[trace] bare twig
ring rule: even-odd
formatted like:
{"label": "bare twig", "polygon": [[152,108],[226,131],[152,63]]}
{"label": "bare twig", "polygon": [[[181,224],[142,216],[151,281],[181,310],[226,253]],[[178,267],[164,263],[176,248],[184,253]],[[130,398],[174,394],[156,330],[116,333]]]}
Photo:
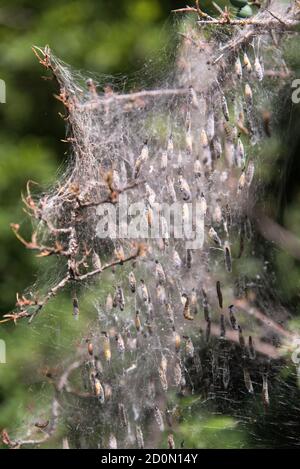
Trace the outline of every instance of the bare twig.
{"label": "bare twig", "polygon": [[[276,359],[280,358],[280,349],[275,347],[274,346],[270,344],[257,339],[255,343],[255,350],[259,353],[269,358]],[[229,341],[237,344],[239,343],[239,339],[237,331],[230,330],[226,330],[226,337]],[[215,324],[211,324],[211,334],[216,337],[220,337],[220,329],[219,325]]]}
{"label": "bare twig", "polygon": [[255,317],[258,320],[266,326],[278,334],[278,335],[287,339],[292,340],[295,338],[296,334],[292,333],[269,317],[262,313],[259,309],[255,307],[250,305],[246,300],[235,300],[235,306],[242,309],[251,316]]}
{"label": "bare twig", "polygon": [[171,10],[172,13],[198,13],[198,12],[197,8],[193,7],[186,6],[188,7],[177,9]]}
{"label": "bare twig", "polygon": [[197,25],[206,25],[208,24],[212,25],[241,26],[245,26],[249,25],[254,26],[261,28],[276,29],[279,27],[285,30],[291,30],[295,29],[298,25],[298,21],[293,21],[281,22],[281,26],[277,21],[261,20],[233,20],[231,19],[226,21],[222,19],[217,20],[199,20]]}
{"label": "bare twig", "polygon": [[267,11],[272,17],[278,21],[283,25],[286,26],[286,22],[280,18],[272,12],[267,8],[264,10]]}
{"label": "bare twig", "polygon": [[276,222],[267,216],[259,212],[256,217],[256,222],[261,233],[266,239],[274,243],[283,250],[288,253],[296,259],[300,259],[300,239],[288,230],[280,225]]}
{"label": "bare twig", "polygon": [[77,110],[87,110],[96,109],[102,105],[107,106],[112,103],[123,101],[121,102],[137,103],[138,107],[141,103],[140,99],[141,100],[145,98],[154,98],[162,96],[185,96],[189,94],[190,90],[186,88],[171,89],[165,88],[166,89],[152,90],[146,90],[125,94],[120,94],[114,93],[108,96],[103,95],[99,95],[94,99],[83,104],[76,103]]}
{"label": "bare twig", "polygon": [[[144,245],[140,244],[137,249],[136,252],[124,259],[118,260],[120,259],[111,262],[98,269],[93,270],[81,275],[76,275],[69,273],[58,282],[55,286],[51,288],[43,299],[36,304],[36,308],[33,312],[25,310],[18,312],[9,313],[4,315],[4,320],[0,321],[0,323],[4,323],[9,321],[13,321],[16,323],[18,319],[26,318],[30,318],[28,322],[31,322],[47,303],[60,291],[68,284],[75,281],[80,282],[84,281],[101,274],[105,270],[112,268],[118,265],[123,265],[123,264],[135,259],[140,256],[143,256],[146,251],[146,247]],[[29,306],[32,308],[32,305]]]}

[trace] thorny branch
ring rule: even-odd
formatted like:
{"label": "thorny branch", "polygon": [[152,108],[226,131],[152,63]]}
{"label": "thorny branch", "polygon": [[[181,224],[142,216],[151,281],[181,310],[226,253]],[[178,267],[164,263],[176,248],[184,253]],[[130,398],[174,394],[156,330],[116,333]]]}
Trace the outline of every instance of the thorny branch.
{"label": "thorny branch", "polygon": [[[284,16],[280,16],[271,9],[273,5],[273,1],[269,2],[268,8],[263,9],[253,18],[244,20],[231,17],[226,10],[222,12],[219,18],[213,18],[207,15],[200,10],[198,1],[196,0],[196,7],[189,7],[173,10],[174,13],[189,13],[198,14],[199,19],[197,23],[200,27],[206,25],[221,27],[225,26],[236,27],[236,35],[223,46],[220,47],[221,55],[215,58],[213,62],[215,64],[224,57],[224,53],[235,53],[240,48],[251,41],[253,37],[259,34],[269,34],[275,31],[280,32],[296,32],[299,27],[299,19],[293,9],[289,8],[285,11]],[[298,11],[299,13],[299,4]]]}
{"label": "thorny branch", "polygon": [[[299,25],[299,21],[292,10],[288,9],[284,12],[284,17],[278,17],[274,18],[275,13],[269,9],[276,5],[272,0],[269,5],[268,9],[263,9],[256,15],[255,20],[257,24],[251,23],[247,23],[248,19],[242,28],[238,28],[236,35],[223,46],[220,49],[222,52],[221,58],[226,52],[233,53],[244,45],[249,43],[253,37],[259,34],[271,33],[275,31],[282,32],[297,32]],[[219,60],[219,56],[215,61],[215,62]]]}
{"label": "thorny branch", "polygon": [[137,258],[145,253],[146,249],[144,245],[140,244],[135,252],[131,255],[124,259],[119,259],[111,262],[98,269],[93,270],[88,272],[84,274],[74,276],[74,272],[70,272],[53,287],[47,293],[43,300],[39,301],[30,302],[30,306],[36,306],[35,310],[32,312],[24,310],[18,312],[6,314],[3,317],[6,319],[0,321],[2,323],[10,321],[14,321],[16,323],[17,320],[24,318],[30,318],[30,322],[36,315],[49,301],[51,299],[68,284],[72,282],[82,282],[98,275],[99,275],[106,270],[114,267],[118,265],[122,265]]}
{"label": "thorny branch", "polygon": [[196,7],[188,7],[172,10],[173,13],[190,13],[197,14],[199,18],[198,23],[200,25],[222,25],[241,26],[245,26],[249,25],[263,28],[267,27],[269,29],[276,29],[279,27],[286,30],[292,30],[298,26],[299,22],[296,20],[288,18],[281,18],[273,12],[266,7],[263,11],[268,13],[276,21],[271,21],[267,19],[264,15],[257,14],[253,20],[253,18],[245,19],[240,19],[232,18],[227,10],[222,11],[220,8],[220,18],[214,18],[208,15],[201,10],[199,6],[199,1],[195,0]]}

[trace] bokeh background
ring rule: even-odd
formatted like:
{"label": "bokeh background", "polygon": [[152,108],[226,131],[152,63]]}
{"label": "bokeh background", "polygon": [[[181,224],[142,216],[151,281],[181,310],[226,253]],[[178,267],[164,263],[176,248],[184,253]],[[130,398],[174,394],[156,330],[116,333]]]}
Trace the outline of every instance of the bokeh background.
{"label": "bokeh background", "polygon": [[[166,46],[170,47],[171,9],[186,6],[183,0],[121,0],[117,1],[91,0],[80,1],[46,0],[2,0],[0,7],[0,78],[6,81],[7,102],[0,107],[0,315],[14,308],[16,292],[21,292],[35,281],[40,264],[44,260],[38,260],[17,241],[10,229],[10,222],[20,223],[25,234],[30,232],[30,225],[24,212],[20,197],[28,179],[36,181],[44,187],[54,182],[59,167],[63,164],[68,148],[61,140],[65,134],[64,121],[57,115],[62,109],[53,96],[56,91],[54,84],[42,77],[43,71],[31,50],[32,45],[50,45],[57,55],[77,69],[89,70],[102,74],[132,74],[140,69],[144,63],[159,55]],[[0,428],[25,427],[29,415],[42,408],[49,398],[45,376],[50,368],[57,365],[69,351],[68,346],[74,342],[84,323],[70,324],[69,302],[62,296],[51,305],[51,313],[47,317],[41,316],[38,328],[33,328],[24,323],[1,325],[0,338],[7,342],[7,365],[0,365]],[[269,164],[266,175],[268,205],[275,220],[293,232],[296,236],[300,236],[300,210],[299,107],[286,100],[284,104],[284,111],[277,124],[278,139],[273,147],[278,157],[275,165]],[[276,288],[281,301],[291,312],[291,324],[298,329],[300,262],[282,250],[278,250],[272,258],[276,275]],[[228,416],[214,421],[215,432],[205,431],[205,416],[201,428],[194,422],[183,425],[181,430],[183,438],[194,446],[201,444],[211,447],[218,446],[221,438],[227,447],[246,445],[241,432],[233,433],[235,424]],[[295,76],[300,77],[300,59],[295,42],[286,45],[286,59]]]}

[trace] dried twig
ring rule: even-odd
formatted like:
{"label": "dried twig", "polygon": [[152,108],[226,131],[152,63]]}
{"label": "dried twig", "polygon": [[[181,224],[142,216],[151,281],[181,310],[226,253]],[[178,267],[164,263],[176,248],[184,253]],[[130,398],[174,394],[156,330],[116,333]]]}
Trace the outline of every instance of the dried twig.
{"label": "dried twig", "polygon": [[[122,265],[141,256],[143,256],[146,251],[146,247],[144,245],[140,244],[135,252],[131,255],[124,259],[118,260],[113,261],[105,265],[98,269],[93,270],[80,275],[79,274],[74,276],[74,272],[70,273],[70,272],[58,282],[55,286],[50,289],[43,299],[35,304],[36,307],[34,311],[21,310],[20,312],[15,312],[6,314],[2,317],[6,318],[0,322],[1,323],[12,321],[16,323],[18,319],[26,318],[30,318],[29,321],[30,323],[33,319],[52,298],[68,284],[75,281],[78,282],[82,282],[87,280],[100,274],[106,270],[114,267],[118,265]],[[30,308],[32,308],[33,304],[30,304]]]}
{"label": "dried twig", "polygon": [[285,339],[292,340],[296,337],[296,334],[292,333],[269,317],[263,313],[257,308],[251,305],[245,300],[241,299],[235,301],[235,306],[245,311],[249,315],[254,317],[270,329],[277,333],[280,337],[284,337]]}
{"label": "dried twig", "polygon": [[261,233],[266,239],[274,243],[283,250],[288,253],[295,258],[300,260],[300,239],[288,230],[277,223],[269,217],[261,213],[257,213],[256,218],[256,222]]}

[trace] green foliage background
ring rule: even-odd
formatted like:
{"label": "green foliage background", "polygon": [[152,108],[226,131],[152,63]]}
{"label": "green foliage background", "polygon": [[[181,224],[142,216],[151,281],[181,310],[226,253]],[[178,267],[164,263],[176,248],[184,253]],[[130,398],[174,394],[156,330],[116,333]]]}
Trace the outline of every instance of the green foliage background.
{"label": "green foliage background", "polygon": [[[9,227],[11,222],[21,223],[23,232],[30,234],[30,225],[22,208],[20,196],[29,178],[45,186],[55,180],[56,174],[66,155],[67,146],[60,141],[64,136],[64,122],[58,116],[60,105],[52,96],[56,91],[53,83],[40,79],[43,72],[31,50],[31,46],[49,44],[58,56],[76,68],[110,74],[135,72],[169,42],[170,28],[170,9],[184,6],[181,0],[122,0],[116,1],[94,0],[77,1],[55,0],[2,0],[0,8],[0,78],[5,80],[7,88],[7,103],[0,106],[0,313],[5,313],[14,307],[16,291],[21,292],[36,280],[36,273],[42,260],[38,260],[18,243]],[[77,342],[85,322],[84,314],[77,324],[70,320],[70,301],[60,295],[37,320],[38,324],[33,328],[24,323],[1,326],[0,338],[7,342],[7,364],[0,365],[0,428],[21,428],[38,409],[43,416],[43,408],[50,398],[45,371],[59,365],[63,349],[67,355]],[[300,198],[299,177],[299,107],[286,102],[286,113],[279,124],[273,151],[281,155],[275,168],[267,172],[269,187],[269,203],[276,219],[298,236],[300,231],[299,202]],[[200,413],[186,418],[180,429],[177,443],[184,439],[187,447],[242,447],[252,444],[230,415],[210,418]],[[299,328],[299,262],[283,251],[278,250],[273,260],[278,279],[278,287],[283,303],[293,306],[293,327]],[[287,46],[287,59],[296,76],[300,77],[300,60],[296,42],[291,40]],[[82,306],[87,320],[94,315]],[[272,158],[272,154],[266,150],[266,158]]]}

